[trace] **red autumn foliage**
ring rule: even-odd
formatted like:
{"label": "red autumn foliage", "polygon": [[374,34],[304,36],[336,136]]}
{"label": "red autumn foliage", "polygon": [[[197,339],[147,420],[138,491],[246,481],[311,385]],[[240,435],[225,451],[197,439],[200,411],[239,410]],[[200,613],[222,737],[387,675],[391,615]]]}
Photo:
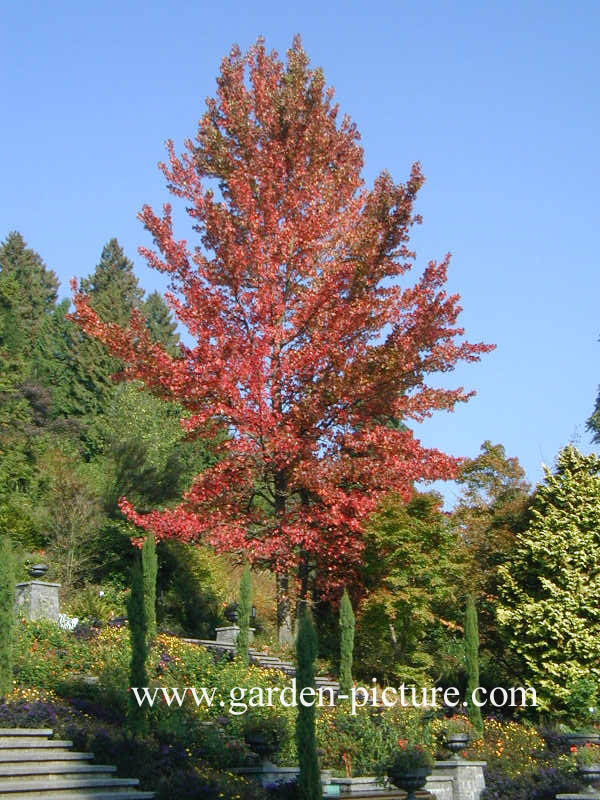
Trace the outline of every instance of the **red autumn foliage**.
{"label": "red autumn foliage", "polygon": [[424,180],[417,163],[405,184],[397,184],[383,172],[368,190],[361,179],[362,157],[358,132],[347,116],[340,120],[320,70],[312,70],[297,38],[284,64],[259,41],[245,56],[235,47],[222,63],[216,99],[209,99],[195,139],[180,157],[168,142],[168,163],[160,165],[173,196],[184,199],[200,243],[193,247],[173,235],[171,206],[165,205],[161,216],[145,205],[140,215],[158,250],[139,249],[152,267],[170,275],[169,305],[197,343],[174,358],[151,339],[140,315],[134,309],[127,330],[101,320],[82,293],[75,292],[76,321],[126,364],[122,379],[140,379],[155,395],[180,402],[191,414],[183,423],[192,436],[205,437],[225,428],[230,435],[218,445],[218,462],[197,477],[176,508],[139,515],[125,498],[120,505],[127,518],[158,536],[203,541],[219,549],[243,551],[250,560],[268,562],[280,574],[300,564],[314,564],[324,592],[346,582],[359,569],[363,523],[384,493],[393,490],[410,497],[413,481],[452,478],[459,461],[436,450],[423,448],[406,427],[388,423],[420,421],[438,409],[450,410],[471,395],[465,391],[434,388],[424,382],[428,374],[451,370],[458,361],[475,361],[492,346],[460,341],[458,297],[444,292],[449,256],[440,263],[430,262],[414,286],[405,280],[415,258],[408,245],[415,197]]}

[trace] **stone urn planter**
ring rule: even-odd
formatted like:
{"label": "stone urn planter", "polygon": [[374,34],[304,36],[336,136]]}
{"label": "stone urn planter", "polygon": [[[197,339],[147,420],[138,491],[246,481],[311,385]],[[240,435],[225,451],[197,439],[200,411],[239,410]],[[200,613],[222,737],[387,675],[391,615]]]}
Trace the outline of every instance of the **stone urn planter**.
{"label": "stone urn planter", "polygon": [[425,786],[427,778],[431,771],[429,767],[424,767],[407,771],[390,767],[387,773],[391,783],[395,786],[407,792],[407,796],[406,800],[415,800],[415,792]]}
{"label": "stone urn planter", "polygon": [[470,735],[467,733],[449,733],[444,741],[444,747],[452,752],[452,760],[461,760],[458,754],[468,746],[470,739]]}
{"label": "stone urn planter", "polygon": [[289,734],[287,722],[285,718],[277,716],[266,718],[248,716],[245,723],[243,735],[247,745],[261,760],[263,767],[270,764],[270,758],[276,754],[286,742]]}
{"label": "stone urn planter", "polygon": [[35,578],[39,578],[43,577],[48,570],[48,566],[45,564],[37,564],[29,567],[28,570],[30,577]]}
{"label": "stone urn planter", "polygon": [[577,772],[582,781],[587,784],[587,791],[593,794],[597,794],[600,799],[600,763],[595,764],[580,764],[577,768]]}
{"label": "stone urn planter", "polygon": [[227,620],[235,625],[237,623],[239,616],[239,603],[230,603],[224,610],[224,615]]}
{"label": "stone urn planter", "polygon": [[278,748],[277,744],[265,735],[257,732],[246,734],[245,738],[246,742],[253,752],[257,754],[262,761],[267,760],[277,752]]}
{"label": "stone urn planter", "polygon": [[399,741],[400,748],[397,752],[393,762],[389,764],[387,771],[388,778],[393,785],[407,792],[408,796],[405,800],[414,800],[415,792],[425,786],[428,776],[434,767],[434,760],[430,753],[420,745],[410,745],[405,741]]}

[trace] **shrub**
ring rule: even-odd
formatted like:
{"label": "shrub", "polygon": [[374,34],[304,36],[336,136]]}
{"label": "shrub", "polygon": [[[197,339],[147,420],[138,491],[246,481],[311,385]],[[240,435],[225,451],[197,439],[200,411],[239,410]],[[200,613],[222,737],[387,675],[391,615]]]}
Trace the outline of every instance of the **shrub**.
{"label": "shrub", "polygon": [[407,741],[411,744],[423,743],[431,750],[431,739],[428,728],[423,721],[422,715],[417,709],[396,707],[385,710],[377,719],[365,708],[358,708],[356,715],[350,715],[345,705],[329,708],[322,708],[317,718],[317,730],[318,744],[323,753],[322,759],[324,767],[332,769],[338,774],[344,774],[348,776],[383,774],[398,745],[399,740]]}
{"label": "shrub", "polygon": [[512,778],[535,773],[542,766],[550,766],[544,762],[546,749],[544,740],[536,729],[532,726],[512,721],[505,724],[488,717],[485,726],[484,737],[472,743],[467,752],[470,757],[487,762],[487,768],[490,773],[500,773],[508,778]]}
{"label": "shrub", "polygon": [[70,596],[65,605],[66,613],[77,618],[84,624],[105,624],[114,617],[121,616],[125,613],[125,592],[109,584],[104,585],[86,584]]}
{"label": "shrub", "polygon": [[481,800],[555,800],[557,793],[567,793],[572,794],[580,791],[582,784],[567,773],[557,769],[547,767],[530,774],[510,777],[498,772],[486,772],[486,787],[481,796]]}

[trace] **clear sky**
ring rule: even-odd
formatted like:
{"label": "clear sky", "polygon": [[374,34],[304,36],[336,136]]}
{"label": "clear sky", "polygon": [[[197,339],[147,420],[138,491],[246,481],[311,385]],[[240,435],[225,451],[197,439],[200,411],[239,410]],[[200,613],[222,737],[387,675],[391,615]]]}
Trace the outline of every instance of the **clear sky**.
{"label": "clear sky", "polygon": [[462,296],[462,322],[470,340],[493,342],[498,348],[482,360],[443,377],[445,384],[472,387],[478,396],[451,415],[440,413],[416,431],[424,443],[457,455],[475,456],[485,438],[505,445],[508,454],[518,456],[532,483],[542,478],[541,462],[551,465],[560,447],[573,440],[585,452],[591,449],[585,426],[600,382],[598,293],[600,5],[596,0],[495,0],[491,2],[415,0],[377,3],[333,2],[163,2],[132,0],[96,2],[2,2],[0,92],[4,109],[0,131],[0,239],[17,229],[60,277],[62,297],[69,294],[68,279],[90,274],[107,239],[118,237],[146,290],[165,287],[164,277],[147,269],[136,248],[151,243],[136,215],[144,202],[158,207],[169,197],[156,164],[164,157],[164,141],[171,137],[180,151],[184,138],[193,137],[207,97],[213,95],[220,60],[236,42],[245,50],[260,35],[282,55],[298,32],[313,65],[322,67],[343,112],[349,114],[361,130],[367,183],[384,168],[403,181],[413,161],[421,161],[427,180],[416,207],[425,220],[413,237],[419,268],[450,251],[453,255],[448,288]]}

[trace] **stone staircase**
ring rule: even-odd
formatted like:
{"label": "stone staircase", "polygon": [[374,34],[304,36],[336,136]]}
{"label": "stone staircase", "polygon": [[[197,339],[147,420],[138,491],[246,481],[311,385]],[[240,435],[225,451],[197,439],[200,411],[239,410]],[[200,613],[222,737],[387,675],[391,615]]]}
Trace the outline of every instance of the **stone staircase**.
{"label": "stone staircase", "polygon": [[[295,666],[290,662],[283,661],[279,658],[275,656],[271,656],[266,653],[262,653],[253,648],[249,648],[249,657],[251,663],[265,669],[274,669],[280,671],[290,678],[294,677],[296,672]],[[232,656],[235,652],[235,645],[224,642],[217,642],[213,640],[206,640],[187,638],[182,638],[182,641],[201,646],[211,651],[220,656],[225,655]],[[317,690],[321,687],[328,689],[336,696],[339,691],[339,683],[325,676],[317,676],[315,679],[315,686]]]}
{"label": "stone staircase", "polygon": [[91,800],[152,800],[154,793],[137,790],[139,779],[120,779],[113,776],[117,767],[90,764],[94,754],[71,752],[72,742],[51,739],[53,731],[49,729],[10,729],[0,728],[0,800]]}

